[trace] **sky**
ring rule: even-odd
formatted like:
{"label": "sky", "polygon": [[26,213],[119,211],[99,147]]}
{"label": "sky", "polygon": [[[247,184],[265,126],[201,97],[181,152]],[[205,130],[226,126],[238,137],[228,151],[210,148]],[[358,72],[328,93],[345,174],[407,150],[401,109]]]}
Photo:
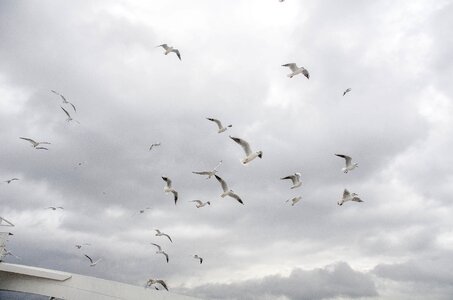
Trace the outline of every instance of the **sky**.
{"label": "sky", "polygon": [[[311,299],[450,299],[453,292],[453,201],[453,178],[451,150],[453,146],[453,35],[453,0],[375,1],[294,0],[206,1],[24,1],[0,0],[0,128],[0,215],[16,224],[7,248],[22,259],[7,257],[6,262],[43,267],[141,285],[149,278],[165,279],[171,291],[207,299],[257,299],[280,300]],[[222,189],[216,180],[191,173],[211,169],[223,160],[217,172],[242,199],[244,206],[229,197],[221,198]],[[263,157],[243,166],[244,151],[228,135],[248,140],[253,151],[263,150]],[[310,80],[301,75],[290,78],[285,63],[296,63],[310,71]],[[164,194],[162,175],[170,178],[180,196],[176,206],[171,195]],[[358,194],[364,202],[337,205],[345,188]],[[359,167],[345,174],[341,170],[345,162],[334,153],[348,154]],[[48,150],[36,150],[19,136],[50,142]],[[280,178],[300,171],[302,187],[290,190],[291,182]],[[208,118],[215,118],[233,126],[221,134]],[[182,60],[158,47],[163,42],[180,50]],[[171,258],[168,264],[150,243],[159,243]],[[83,254],[104,260],[92,269]],[[76,106],[77,112],[50,91],[55,90]],[[174,243],[154,235],[156,228],[170,235]],[[210,201],[211,205],[197,209],[191,200]],[[292,207],[286,200],[299,195],[303,199]],[[76,120],[67,123],[62,107]],[[205,259],[201,265],[192,257],[195,253]],[[51,211],[48,206],[63,206],[64,210]],[[3,181],[16,177],[21,179],[8,184]],[[77,250],[75,244],[91,243]],[[151,143],[162,143],[149,151]]]}

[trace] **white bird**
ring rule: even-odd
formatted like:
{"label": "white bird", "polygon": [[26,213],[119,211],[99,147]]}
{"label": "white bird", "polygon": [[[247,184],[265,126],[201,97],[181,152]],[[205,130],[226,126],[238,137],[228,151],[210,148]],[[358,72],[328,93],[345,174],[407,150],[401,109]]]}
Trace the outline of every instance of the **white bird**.
{"label": "white bird", "polygon": [[66,120],[67,122],[74,121],[78,123],[79,125],[80,123],[80,122],[72,118],[70,114],[69,114],[67,110],[66,110],[62,107],[60,106],[63,111],[64,111],[68,118]]}
{"label": "white bird", "polygon": [[64,210],[64,208],[62,207],[49,207],[45,209],[50,209],[54,211],[58,209]]}
{"label": "white bird", "polygon": [[5,250],[4,255],[4,256],[8,255],[12,256],[17,259],[19,260],[22,259],[18,256],[17,256],[10,251],[6,250],[8,249],[3,249]]}
{"label": "white bird", "polygon": [[292,180],[293,186],[290,188],[293,189],[299,187],[302,185],[302,182],[300,181],[301,173],[296,172],[294,175],[290,175],[279,179],[283,180],[290,179]]}
{"label": "white bird", "polygon": [[209,176],[205,179],[209,179],[217,173],[218,166],[219,168],[222,163],[222,160],[220,160],[216,167],[213,170],[209,171],[191,172],[194,174],[202,175],[206,175]]}
{"label": "white bird", "polygon": [[341,200],[340,200],[336,203],[340,206],[344,204],[343,203],[348,201],[363,202],[358,196],[359,195],[355,193],[351,193],[346,189],[344,189],[343,195]]}
{"label": "white bird", "polygon": [[295,197],[291,199],[286,200],[286,202],[287,202],[291,201],[292,203],[291,205],[293,206],[298,202],[300,201],[302,197],[300,196],[296,196],[298,197]]}
{"label": "white bird", "polygon": [[165,53],[163,54],[167,55],[172,52],[173,52],[177,55],[180,60],[181,60],[181,56],[179,50],[172,47],[173,46],[169,46],[166,44],[162,44],[156,47],[163,47],[163,48],[165,51]]}
{"label": "white bird", "polygon": [[161,142],[159,142],[151,144],[150,149],[149,147],[149,151],[151,151],[153,147],[160,146],[161,144]]}
{"label": "white bird", "polygon": [[345,160],[346,166],[341,170],[345,173],[349,173],[347,172],[350,171],[358,167],[358,163],[352,163],[352,158],[349,156],[341,154],[335,154],[336,156],[344,158]]}
{"label": "white bird", "polygon": [[[21,137],[19,138],[27,141],[31,143],[33,145],[31,146],[38,149],[40,149],[36,147],[42,144],[51,144],[48,142],[37,142],[32,139],[23,137]],[[43,148],[47,150],[49,149],[42,147],[41,147],[39,148]]]}
{"label": "white bird", "polygon": [[51,90],[51,92],[59,96],[60,96],[60,97],[62,100],[64,104],[70,104],[73,108],[74,112],[76,112],[76,108],[74,104],[68,101],[67,100],[63,95],[53,90]]}
{"label": "white bird", "polygon": [[310,76],[308,71],[303,67],[299,67],[295,64],[297,63],[288,63],[281,66],[288,67],[289,67],[292,72],[293,73],[291,73],[287,75],[290,79],[291,78],[296,75],[301,74],[303,74],[308,80]]}
{"label": "white bird", "polygon": [[218,128],[218,133],[221,133],[227,130],[227,128],[231,128],[233,126],[230,124],[225,127],[223,127],[222,123],[217,119],[211,118],[207,118],[207,120],[211,121],[217,124],[217,125],[219,129]]}
{"label": "white bird", "polygon": [[175,205],[176,205],[178,198],[178,192],[172,188],[172,182],[169,178],[165,177],[162,177],[162,178],[166,183],[165,188],[164,186],[164,191],[165,193],[169,193],[171,192],[174,196]]}
{"label": "white bird", "polygon": [[343,93],[343,96],[346,96],[344,95],[351,91],[351,88],[347,88]]}
{"label": "white bird", "polygon": [[97,265],[102,259],[102,258],[97,259],[99,260],[93,261],[93,259],[86,254],[83,255],[88,258],[90,261],[91,262],[90,267],[93,267]]}
{"label": "white bird", "polygon": [[198,259],[200,263],[201,265],[203,261],[203,258],[199,256],[196,254],[192,257],[195,259]]}
{"label": "white bird", "polygon": [[245,152],[247,156],[242,160],[241,159],[241,163],[245,165],[257,157],[262,158],[263,153],[262,151],[252,152],[249,143],[242,139],[230,136],[229,135],[230,138],[242,147]]}
{"label": "white bird", "polygon": [[140,214],[143,214],[146,210],[151,209],[150,207],[145,207],[147,208],[141,209],[137,212]]}
{"label": "white bird", "polygon": [[172,241],[171,237],[167,234],[163,233],[158,229],[155,229],[156,233],[155,236],[166,236],[170,241],[171,243]]}
{"label": "white bird", "polygon": [[203,202],[200,200],[193,200],[189,202],[194,202],[198,203],[196,205],[197,208],[205,207],[203,206],[210,205],[210,202],[209,201],[205,202]]}
{"label": "white bird", "polygon": [[4,181],[5,182],[8,184],[9,184],[13,181],[20,180],[17,178],[14,178]]}
{"label": "white bird", "polygon": [[[145,288],[150,287],[154,284],[157,284],[158,283],[168,291],[168,288],[165,282],[162,280],[149,279],[146,284]],[[157,290],[157,287],[156,288]]]}
{"label": "white bird", "polygon": [[89,246],[92,244],[86,243],[82,244],[77,244],[76,243],[75,248],[80,249],[84,246]]}
{"label": "white bird", "polygon": [[167,253],[163,251],[160,245],[154,243],[150,243],[153,245],[157,247],[158,249],[158,251],[156,251],[156,254],[163,254],[165,257],[168,264],[169,261],[169,257]]}
{"label": "white bird", "polygon": [[244,204],[240,197],[236,194],[235,194],[233,190],[229,189],[227,184],[223,179],[216,175],[214,175],[215,177],[219,182],[220,183],[223,190],[223,192],[221,195],[222,198],[229,196],[237,200],[239,203]]}

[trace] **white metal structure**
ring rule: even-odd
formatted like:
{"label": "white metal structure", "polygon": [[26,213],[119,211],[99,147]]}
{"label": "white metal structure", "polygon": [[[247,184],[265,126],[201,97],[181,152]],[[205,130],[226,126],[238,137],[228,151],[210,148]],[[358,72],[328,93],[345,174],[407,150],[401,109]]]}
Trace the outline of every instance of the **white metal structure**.
{"label": "white metal structure", "polygon": [[[178,295],[170,292],[151,289],[102,279],[46,269],[7,263],[1,262],[6,253],[5,245],[9,234],[8,232],[0,232],[0,290],[20,292],[28,293],[68,300],[148,300],[196,300],[196,298]],[[0,226],[14,226],[13,224],[0,217]]]}

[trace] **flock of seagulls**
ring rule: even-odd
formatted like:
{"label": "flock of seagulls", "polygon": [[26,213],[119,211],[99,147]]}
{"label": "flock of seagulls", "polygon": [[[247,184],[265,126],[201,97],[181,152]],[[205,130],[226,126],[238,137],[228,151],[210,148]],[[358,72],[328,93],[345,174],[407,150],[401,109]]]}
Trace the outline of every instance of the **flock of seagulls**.
{"label": "flock of seagulls", "polygon": [[[224,163],[221,159],[218,164],[211,170],[203,171],[192,171],[193,174],[205,176],[207,180],[213,177],[218,181],[222,189],[221,198],[229,197],[244,205],[244,203],[240,196],[229,187],[226,181],[217,175],[219,167]],[[239,160],[245,166],[257,158],[263,159],[263,151],[253,151],[249,143],[241,138],[230,136],[228,137],[241,147],[246,156]],[[291,78],[297,75],[301,74],[309,80],[310,76],[308,70],[303,67],[298,67],[296,63],[288,63],[281,66],[288,67],[292,72],[286,75]],[[176,206],[178,201],[178,191],[173,188],[172,180],[165,176],[161,177],[165,184],[163,191],[167,194],[172,194]],[[292,184],[290,190],[296,189],[302,186],[301,175],[300,171],[279,179],[283,180],[290,180]],[[349,201],[356,202],[363,202],[356,193],[351,193],[345,188],[342,197],[337,203],[340,206]],[[345,159],[345,166],[341,170],[345,174],[357,168],[358,164],[353,162],[350,156],[342,154],[334,154],[337,156]],[[30,143],[33,148],[37,150],[50,150],[42,145],[50,145],[51,142],[39,141],[26,137],[19,138]],[[145,288],[153,287],[157,290],[159,285],[168,291],[168,287],[164,280],[158,279],[149,279],[146,283]],[[214,118],[208,117],[207,120],[216,124],[218,134],[223,133],[233,126],[233,124],[223,125],[221,121]],[[173,52],[181,61],[181,55],[179,50],[166,44],[162,44],[156,47],[163,47],[165,56]],[[77,113],[76,106],[71,102],[67,100],[65,96],[54,90],[50,91],[61,98],[63,105],[72,107],[73,113]],[[169,263],[169,256],[158,243],[150,243],[158,249],[154,253],[164,255],[166,263]],[[197,200],[188,201],[196,204],[196,208],[201,208],[211,204],[210,201]],[[162,232],[158,229],[154,229],[156,237],[165,237],[173,244],[172,238],[166,233]],[[77,120],[74,119],[65,107],[61,106],[60,107],[67,117],[66,122],[74,121],[80,124]],[[290,202],[292,206],[296,205],[302,198],[299,194],[285,201]],[[95,267],[102,259],[93,260],[89,255],[83,254],[89,261],[91,267]],[[76,244],[74,248],[81,249],[92,245],[87,242],[82,244]],[[157,147],[161,146],[161,142],[155,142],[150,145],[148,151],[151,151]],[[54,211],[65,209],[61,206],[51,206],[46,208]],[[203,258],[197,254],[192,256],[201,264],[203,263]],[[19,178],[13,178],[3,181],[8,184],[19,180]],[[343,97],[352,90],[348,87],[343,93]],[[138,211],[139,214],[143,214],[149,207]],[[285,0],[279,0],[280,3]],[[82,162],[77,165],[81,166]],[[11,253],[6,254],[13,255]]]}

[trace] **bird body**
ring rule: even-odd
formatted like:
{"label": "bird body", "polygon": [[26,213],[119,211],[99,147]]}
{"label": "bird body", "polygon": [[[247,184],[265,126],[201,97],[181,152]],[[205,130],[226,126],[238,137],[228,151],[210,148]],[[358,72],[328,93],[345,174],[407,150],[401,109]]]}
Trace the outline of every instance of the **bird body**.
{"label": "bird body", "polygon": [[179,50],[174,48],[175,47],[169,46],[166,44],[162,44],[156,47],[161,47],[165,50],[164,54],[167,55],[172,52],[174,52],[177,56],[179,59],[180,60],[181,60],[181,56]]}
{"label": "bird body", "polygon": [[352,163],[352,158],[349,156],[341,154],[335,154],[336,156],[341,157],[345,159],[346,166],[342,168],[342,171],[345,173],[347,173],[352,170],[358,167],[358,163]]}
{"label": "bird body", "polygon": [[198,203],[196,205],[197,208],[205,207],[203,206],[210,205],[210,202],[209,201],[205,202],[203,202],[200,200],[193,200],[190,202],[194,202]]}
{"label": "bird body", "polygon": [[342,199],[341,199],[336,203],[340,206],[343,205],[344,202],[350,201],[359,202],[364,202],[357,196],[359,195],[355,193],[351,193],[346,189],[345,188],[343,194]]}
{"label": "bird body", "polygon": [[240,161],[243,165],[247,164],[253,160],[257,157],[262,158],[263,153],[262,151],[252,152],[249,143],[242,139],[230,136],[230,138],[242,147],[246,154],[246,157]]}
{"label": "bird body", "polygon": [[167,234],[163,233],[158,229],[155,229],[156,233],[155,236],[166,236],[170,241],[171,243],[172,241],[171,237]]}
{"label": "bird body", "polygon": [[293,186],[290,188],[293,189],[300,187],[302,184],[301,180],[300,182],[301,173],[300,173],[297,172],[292,175],[291,175],[281,178],[281,180],[291,179]]}
{"label": "bird body", "polygon": [[198,259],[200,264],[202,264],[203,260],[204,259],[196,254],[192,257],[195,259]]}
{"label": "bird body", "polygon": [[291,78],[296,75],[301,74],[303,74],[308,80],[310,76],[308,71],[303,67],[299,67],[295,64],[297,63],[288,63],[281,66],[288,67],[289,67],[292,72],[293,73],[291,73],[287,75],[290,79]]}
{"label": "bird body", "polygon": [[223,190],[223,192],[221,195],[222,198],[229,196],[237,200],[239,203],[244,204],[240,197],[236,194],[235,194],[233,190],[229,189],[227,184],[223,179],[216,175],[215,176],[215,177],[219,182],[220,183]]}

